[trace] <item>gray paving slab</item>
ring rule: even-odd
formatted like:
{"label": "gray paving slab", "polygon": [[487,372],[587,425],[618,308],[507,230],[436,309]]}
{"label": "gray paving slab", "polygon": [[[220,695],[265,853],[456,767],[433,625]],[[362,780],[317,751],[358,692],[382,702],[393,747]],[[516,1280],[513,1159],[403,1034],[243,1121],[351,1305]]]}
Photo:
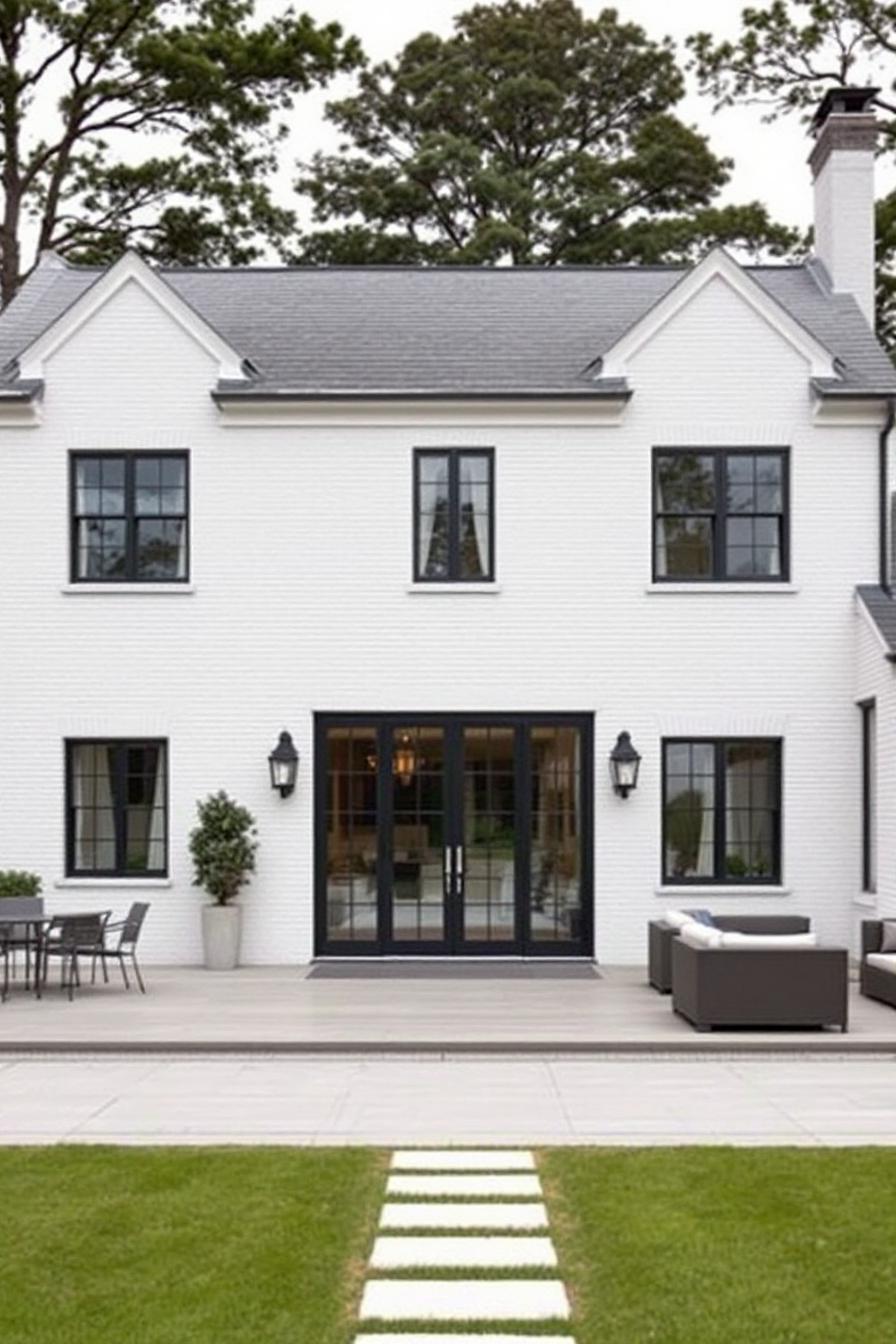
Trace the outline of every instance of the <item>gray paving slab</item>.
{"label": "gray paving slab", "polygon": [[398,1269],[457,1268],[494,1269],[557,1268],[557,1259],[550,1237],[506,1236],[433,1236],[388,1236],[377,1236],[369,1262],[371,1269],[383,1271]]}
{"label": "gray paving slab", "polygon": [[359,1314],[360,1320],[407,1321],[545,1321],[569,1319],[570,1307],[564,1284],[556,1280],[485,1280],[481,1279],[447,1280],[402,1280],[376,1279],[367,1281],[363,1290]]}

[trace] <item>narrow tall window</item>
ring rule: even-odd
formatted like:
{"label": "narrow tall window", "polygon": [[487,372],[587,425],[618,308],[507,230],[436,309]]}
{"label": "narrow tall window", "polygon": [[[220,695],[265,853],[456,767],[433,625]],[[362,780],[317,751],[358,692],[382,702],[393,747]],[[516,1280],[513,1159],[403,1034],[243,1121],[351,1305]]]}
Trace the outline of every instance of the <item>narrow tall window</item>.
{"label": "narrow tall window", "polygon": [[157,740],[114,740],[71,740],[66,743],[67,868],[68,876],[165,876],[167,872],[167,743]]}
{"label": "narrow tall window", "polygon": [[780,782],[781,749],[779,740],[753,739],[667,739],[663,745],[663,881],[669,883],[773,883],[780,880],[781,789]]}
{"label": "narrow tall window", "polygon": [[788,575],[788,547],[787,456],[783,450],[707,450],[657,449],[654,453],[654,578],[658,581],[784,581]]}
{"label": "narrow tall window", "polygon": [[874,893],[877,888],[877,752],[876,729],[876,706],[873,700],[861,704],[862,726],[862,887],[865,892]]}
{"label": "narrow tall window", "polygon": [[188,580],[188,463],[186,453],[129,453],[72,454],[72,582],[180,582]]}
{"label": "narrow tall window", "polygon": [[488,581],[494,579],[494,455],[492,449],[462,449],[440,450],[419,449],[414,453],[414,579],[419,582]]}

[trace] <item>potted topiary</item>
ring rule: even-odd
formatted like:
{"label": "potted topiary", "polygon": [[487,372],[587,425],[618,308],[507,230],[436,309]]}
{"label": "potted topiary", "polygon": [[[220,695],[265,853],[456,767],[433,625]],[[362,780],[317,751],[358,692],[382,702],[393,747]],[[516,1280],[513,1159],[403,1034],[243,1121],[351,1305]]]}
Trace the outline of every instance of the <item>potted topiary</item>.
{"label": "potted topiary", "polygon": [[241,908],[232,902],[255,868],[255,857],[258,845],[254,818],[248,810],[238,804],[222,790],[197,803],[199,825],[191,832],[189,845],[194,867],[193,885],[202,887],[214,901],[202,908],[202,932],[205,967],[211,970],[230,970],[238,965],[241,930]]}

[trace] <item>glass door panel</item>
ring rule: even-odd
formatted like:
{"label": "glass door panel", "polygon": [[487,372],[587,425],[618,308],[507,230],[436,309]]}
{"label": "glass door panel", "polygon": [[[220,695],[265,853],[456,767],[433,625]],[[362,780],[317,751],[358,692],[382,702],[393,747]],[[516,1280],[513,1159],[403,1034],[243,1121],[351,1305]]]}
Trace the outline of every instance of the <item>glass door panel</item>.
{"label": "glass door panel", "polygon": [[581,730],[573,726],[535,725],[530,730],[531,788],[530,904],[530,938],[534,943],[579,942],[582,936],[582,840],[581,833],[582,765]]}
{"label": "glass door panel", "polygon": [[378,936],[378,867],[377,863],[378,831],[376,772],[376,728],[372,726],[329,727],[326,737],[326,783],[327,805],[326,844],[326,924],[328,941],[356,943],[375,942]]}
{"label": "glass door panel", "polygon": [[392,879],[389,900],[392,940],[397,943],[441,943],[445,937],[445,882],[444,869],[446,846],[445,732],[442,726],[399,725],[389,729],[392,814],[390,854]]}
{"label": "glass door panel", "polygon": [[494,944],[514,942],[518,936],[516,889],[516,730],[514,726],[464,725],[462,732],[461,806],[462,810],[462,849],[454,886],[461,905],[460,932],[463,943]]}

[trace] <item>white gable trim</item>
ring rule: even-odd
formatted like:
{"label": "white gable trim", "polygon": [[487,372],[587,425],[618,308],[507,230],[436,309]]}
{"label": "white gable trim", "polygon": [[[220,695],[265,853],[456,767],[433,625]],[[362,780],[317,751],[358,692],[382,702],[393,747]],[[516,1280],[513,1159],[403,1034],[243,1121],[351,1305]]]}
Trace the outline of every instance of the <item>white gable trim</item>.
{"label": "white gable trim", "polygon": [[129,251],[102,275],[34,341],[18,357],[20,379],[42,379],[45,362],[86,324],[117,294],[129,285],[136,285],[187,333],[218,365],[218,379],[245,380],[246,376],[241,356],[143,260]]}
{"label": "white gable trim", "polygon": [[833,355],[764,290],[722,247],[716,247],[684,276],[662,299],[641,318],[604,354],[601,366],[601,378],[623,378],[629,376],[628,362],[653,338],[693,299],[714,279],[721,279],[801,355],[809,364],[811,377],[837,377]]}

